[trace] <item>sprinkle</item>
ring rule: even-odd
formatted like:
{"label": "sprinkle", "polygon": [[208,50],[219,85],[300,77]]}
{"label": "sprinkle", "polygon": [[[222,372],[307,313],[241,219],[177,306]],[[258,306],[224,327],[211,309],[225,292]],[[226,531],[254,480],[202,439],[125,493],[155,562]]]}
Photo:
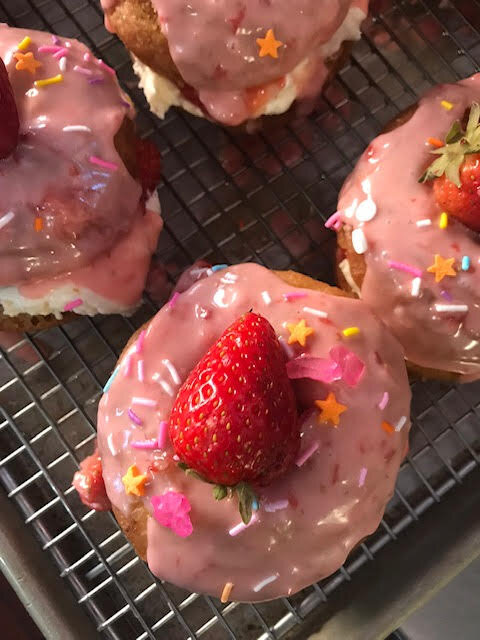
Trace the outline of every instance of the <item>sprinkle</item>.
{"label": "sprinkle", "polygon": [[132,355],[130,354],[126,357],[125,361],[125,365],[124,376],[127,377],[130,375],[131,371],[132,359]]}
{"label": "sprinkle", "polygon": [[377,207],[375,203],[372,199],[368,198],[368,199],[362,201],[358,206],[355,212],[355,216],[359,222],[367,222],[373,219],[377,212]]}
{"label": "sprinkle", "polygon": [[420,277],[417,277],[412,280],[411,291],[411,295],[414,297],[418,297],[418,296],[420,292],[421,283],[422,281]]}
{"label": "sprinkle", "polygon": [[155,407],[157,406],[157,402],[155,400],[144,397],[133,397],[132,400],[132,404],[135,404],[150,407]]}
{"label": "sprinkle", "polygon": [[445,110],[449,111],[453,109],[454,105],[450,102],[446,100],[442,100],[440,104]]}
{"label": "sprinkle", "polygon": [[467,313],[469,308],[468,305],[462,304],[435,304],[435,308],[438,313]]}
{"label": "sprinkle", "polygon": [[260,582],[255,586],[253,587],[253,591],[257,593],[257,592],[261,591],[264,587],[278,579],[278,575],[271,575]]}
{"label": "sprinkle", "polygon": [[325,319],[328,318],[328,313],[324,311],[319,310],[309,307],[303,307],[303,311],[319,318]]}
{"label": "sprinkle", "polygon": [[383,411],[387,405],[389,401],[389,393],[386,391],[385,391],[380,402],[378,404],[378,408]]}
{"label": "sprinkle", "polygon": [[368,243],[364,233],[361,228],[355,228],[351,234],[352,244],[354,249],[357,254],[362,255],[367,251],[368,247]]}
{"label": "sprinkle", "polygon": [[284,500],[280,500],[273,502],[268,502],[264,503],[264,508],[266,512],[275,512],[287,508],[289,504],[289,500],[287,499],[282,499]]}
{"label": "sprinkle", "polygon": [[325,223],[325,227],[328,229],[332,228],[336,231],[339,231],[342,226],[341,212],[337,211],[337,212],[330,216]]}
{"label": "sprinkle", "polygon": [[77,65],[75,65],[73,69],[73,71],[86,75],[90,76],[93,75],[93,72],[89,69],[88,68]]}
{"label": "sprinkle", "polygon": [[256,42],[260,49],[258,53],[259,57],[271,56],[273,58],[278,58],[278,48],[284,44],[280,41],[276,40],[273,29],[268,29],[264,38],[257,38]]}
{"label": "sprinkle", "polygon": [[290,336],[288,340],[289,345],[293,344],[297,342],[303,347],[305,347],[307,338],[314,333],[314,329],[307,326],[304,319],[295,324],[291,323],[287,323],[287,328],[290,333]]}
{"label": "sprinkle", "polygon": [[60,48],[58,51],[53,54],[53,58],[58,59],[60,59],[64,57],[68,54],[68,49],[66,48]]}
{"label": "sprinkle", "polygon": [[58,45],[43,45],[38,48],[38,52],[41,53],[55,53],[64,48]]}
{"label": "sprinkle", "polygon": [[1,229],[7,225],[15,216],[15,214],[11,211],[9,212],[8,212],[0,218],[0,229]]}
{"label": "sprinkle", "polygon": [[172,309],[175,305],[180,295],[178,291],[174,293],[168,302],[167,305],[169,309]]}
{"label": "sprinkle", "polygon": [[342,334],[346,337],[351,337],[360,333],[360,329],[357,327],[349,327],[343,330],[342,329]]}
{"label": "sprinkle", "polygon": [[456,272],[453,267],[455,262],[455,258],[444,259],[443,257],[436,253],[434,259],[434,264],[428,267],[427,272],[435,274],[435,280],[437,283],[442,281],[446,276],[456,277]]}
{"label": "sprinkle", "polygon": [[96,165],[100,166],[103,168],[110,169],[114,171],[118,170],[118,165],[115,163],[109,162],[101,159],[95,156],[90,156],[89,158],[89,162]]}
{"label": "sprinkle", "polygon": [[144,450],[151,450],[156,449],[157,445],[157,440],[155,439],[150,439],[152,440],[138,441],[134,441],[130,443],[130,446],[135,449]]}
{"label": "sprinkle", "polygon": [[131,465],[128,469],[126,473],[122,478],[122,481],[124,485],[126,494],[129,495],[143,496],[145,493],[145,484],[147,480],[147,476],[141,473],[136,465]]}
{"label": "sprinkle", "polygon": [[36,232],[40,232],[43,228],[43,222],[42,218],[38,217],[35,217],[34,222],[34,228]]}
{"label": "sprinkle", "polygon": [[444,298],[450,302],[454,299],[453,298],[451,294],[446,290],[441,290],[441,292],[440,292],[443,298]]}
{"label": "sprinkle", "polygon": [[62,73],[57,75],[46,79],[40,80],[38,80],[33,83],[36,88],[40,88],[59,83],[63,81],[63,77]]}
{"label": "sprinkle", "polygon": [[115,76],[116,74],[115,70],[104,62],[103,60],[99,59],[97,59],[97,64],[103,68],[106,71],[112,75]]}
{"label": "sprinkle", "polygon": [[388,261],[388,266],[395,269],[400,270],[418,277],[422,276],[422,270],[407,264],[401,262],[395,261]]}
{"label": "sprinkle", "polygon": [[70,311],[82,305],[83,303],[83,299],[79,298],[77,298],[67,303],[64,308],[64,311]]}
{"label": "sprinkle", "polygon": [[430,226],[432,223],[431,219],[421,219],[416,222],[416,226],[419,227],[423,227]]}
{"label": "sprinkle", "polygon": [[395,430],[395,429],[389,422],[385,421],[384,420],[381,424],[382,429],[391,435]]}
{"label": "sprinkle", "polygon": [[318,417],[318,422],[331,422],[336,428],[339,424],[340,420],[340,415],[346,411],[347,411],[347,406],[340,404],[336,399],[334,392],[330,392],[325,400],[316,400],[315,404],[321,411]]}
{"label": "sprinkle", "polygon": [[299,468],[303,466],[308,459],[316,452],[319,447],[319,442],[315,442],[303,452],[301,453],[295,462],[295,463]]}
{"label": "sprinkle", "polygon": [[221,596],[221,603],[226,604],[229,600],[230,596],[234,586],[234,584],[230,582],[227,582],[224,587]]}
{"label": "sprinkle", "polygon": [[360,488],[364,486],[366,477],[368,471],[366,467],[362,467],[359,474],[358,487],[360,487]]}
{"label": "sprinkle", "polygon": [[167,421],[162,421],[160,422],[158,434],[157,443],[159,449],[164,449],[166,444],[167,439],[168,425]]}
{"label": "sprinkle", "polygon": [[104,79],[101,77],[95,77],[88,79],[88,83],[91,85],[95,85],[104,83]]}
{"label": "sprinkle", "polygon": [[143,383],[144,381],[144,362],[142,359],[138,361],[137,366],[137,370],[138,380]]}
{"label": "sprinkle", "polygon": [[88,52],[86,52],[83,56],[84,63],[85,62],[90,62],[91,58],[91,54]]}
{"label": "sprinkle", "polygon": [[252,510],[254,511],[258,511],[259,507],[259,504],[257,499],[255,498],[253,498],[252,503]]}
{"label": "sprinkle", "polygon": [[128,416],[132,422],[134,422],[136,425],[140,426],[144,423],[142,421],[135,413],[130,407],[127,412]]}
{"label": "sprinkle", "polygon": [[17,50],[23,51],[29,47],[31,43],[31,38],[28,36],[26,36],[17,46]]}
{"label": "sprinkle", "polygon": [[141,353],[143,349],[144,341],[146,333],[147,332],[143,329],[140,333],[136,342],[135,349],[136,353]]}
{"label": "sprinkle", "polygon": [[448,215],[446,212],[442,212],[440,216],[439,225],[440,229],[446,229],[448,225]]}
{"label": "sprinkle", "polygon": [[169,384],[169,383],[164,380],[160,380],[159,383],[160,385],[167,394],[173,397],[175,394],[174,390],[172,388]]}
{"label": "sprinkle", "polygon": [[438,148],[445,146],[443,142],[437,138],[431,137],[430,136],[427,140],[427,143],[432,146]]}
{"label": "sprinkle", "polygon": [[469,256],[463,256],[462,260],[461,267],[463,271],[468,271],[470,267],[470,260]]}
{"label": "sprinkle", "polygon": [[175,384],[180,385],[181,381],[181,380],[175,367],[168,359],[162,359],[162,363],[167,369],[172,379]]}
{"label": "sprinkle", "polygon": [[91,133],[92,130],[87,126],[83,125],[68,125],[61,129],[65,132],[87,132]]}
{"label": "sprinkle", "polygon": [[285,301],[289,301],[303,298],[308,296],[309,295],[305,292],[288,292],[290,293],[285,293],[284,292],[283,297]]}
{"label": "sprinkle", "polygon": [[60,58],[59,63],[59,67],[62,72],[65,72],[67,67],[67,60],[65,56],[64,56]]}
{"label": "sprinkle", "polygon": [[267,306],[271,304],[272,300],[268,292],[267,291],[263,291],[261,294],[262,298],[264,302]]}
{"label": "sprinkle", "polygon": [[395,426],[395,431],[398,432],[403,428],[407,421],[407,417],[406,416],[402,416],[398,421]]}
{"label": "sprinkle", "polygon": [[294,350],[289,346],[283,337],[284,336],[278,336],[278,340],[286,355],[289,359],[293,358],[295,354]]}
{"label": "sprinkle", "polygon": [[42,67],[42,63],[37,60],[34,56],[32,52],[25,53],[27,54],[17,53],[13,55],[17,61],[15,68],[19,71],[23,71],[24,70],[29,72],[33,75],[35,74],[38,68]]}
{"label": "sprinkle", "polygon": [[113,372],[112,372],[103,389],[103,392],[106,393],[108,392],[113,382],[119,371],[119,367],[116,367]]}
{"label": "sprinkle", "polygon": [[229,530],[229,535],[233,537],[237,536],[238,534],[242,532],[249,527],[257,522],[258,518],[258,517],[255,512],[251,518],[248,524],[241,522],[233,527]]}
{"label": "sprinkle", "polygon": [[226,264],[216,264],[218,265],[214,265],[210,268],[213,273],[223,270],[223,269],[228,268],[228,265]]}
{"label": "sprinkle", "polygon": [[59,37],[54,34],[52,34],[51,37],[52,42],[56,45],[58,45],[60,44],[60,40]]}

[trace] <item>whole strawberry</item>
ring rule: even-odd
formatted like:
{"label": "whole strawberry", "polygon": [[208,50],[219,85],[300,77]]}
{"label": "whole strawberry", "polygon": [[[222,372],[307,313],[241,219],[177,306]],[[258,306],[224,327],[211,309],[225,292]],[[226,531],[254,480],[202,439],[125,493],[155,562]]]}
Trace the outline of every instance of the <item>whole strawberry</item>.
{"label": "whole strawberry", "polygon": [[13,91],[9,79],[7,71],[2,59],[0,57],[0,159],[5,159],[12,153],[18,144],[19,132],[19,119]]}
{"label": "whole strawberry", "polygon": [[287,375],[284,353],[269,322],[262,316],[249,312],[233,323],[194,368],[179,392],[170,417],[170,436],[175,450],[184,466],[208,482],[216,484],[215,497],[220,499],[233,489],[238,495],[242,517],[247,523],[251,516],[251,505],[254,495],[248,484],[266,485],[287,471],[298,453],[300,437],[296,403],[292,386]]}

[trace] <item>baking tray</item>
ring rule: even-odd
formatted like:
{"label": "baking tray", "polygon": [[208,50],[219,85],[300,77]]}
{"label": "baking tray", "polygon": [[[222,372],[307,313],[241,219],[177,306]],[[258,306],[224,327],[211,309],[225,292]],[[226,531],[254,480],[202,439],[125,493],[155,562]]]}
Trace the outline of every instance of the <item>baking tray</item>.
{"label": "baking tray", "polygon": [[110,513],[95,513],[82,505],[70,485],[72,474],[94,445],[96,408],[102,390],[126,341],[168,295],[177,276],[196,259],[232,263],[254,260],[276,269],[294,268],[332,283],[335,240],[322,224],[335,209],[338,190],[359,154],[385,124],[433,84],[472,75],[480,66],[480,3],[476,0],[442,0],[374,1],[362,40],[354,47],[352,58],[306,120],[251,136],[234,133],[174,110],[163,123],[149,113],[132,71],[128,54],[116,38],[105,31],[97,0],[0,0],[0,19],[14,25],[47,30],[83,40],[117,70],[122,83],[138,106],[140,130],[158,144],[163,156],[164,179],[159,191],[165,222],[157,253],[156,282],[142,308],[129,320],[116,317],[81,318],[65,326],[28,336],[2,335],[0,366],[0,507],[0,554],[9,577],[47,638],[91,638],[184,640],[188,638],[244,640],[304,639],[319,630],[322,640],[383,638],[406,615],[480,552],[480,383],[454,387],[436,383],[413,382],[413,425],[408,456],[400,471],[395,492],[378,531],[365,541],[334,575],[292,597],[257,605],[231,603],[224,605],[214,598],[193,594],[155,579],[127,542]]}

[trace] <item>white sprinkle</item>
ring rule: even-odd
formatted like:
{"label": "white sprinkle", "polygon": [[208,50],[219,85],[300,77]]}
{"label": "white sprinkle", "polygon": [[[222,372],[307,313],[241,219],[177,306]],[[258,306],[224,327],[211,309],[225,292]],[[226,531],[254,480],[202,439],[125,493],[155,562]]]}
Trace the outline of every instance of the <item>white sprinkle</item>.
{"label": "white sprinkle", "polygon": [[294,357],[295,353],[291,347],[287,343],[283,337],[284,336],[278,336],[278,339],[288,358],[291,359]]}
{"label": "white sprinkle", "polygon": [[253,588],[254,592],[258,592],[262,590],[264,587],[278,579],[278,575],[271,575],[263,580],[254,587]]}
{"label": "white sprinkle", "polygon": [[118,451],[113,442],[113,433],[110,433],[107,438],[107,444],[112,456],[114,456],[118,455]]}
{"label": "white sprinkle", "polygon": [[301,453],[295,462],[295,463],[298,467],[302,467],[309,458],[316,452],[319,447],[319,443],[318,442],[314,442],[313,444],[308,447],[305,451]]}
{"label": "white sprinkle", "polygon": [[69,125],[64,127],[63,126],[63,131],[66,132],[89,132],[89,134],[92,130],[87,126],[83,125]]}
{"label": "white sprinkle", "polygon": [[175,384],[178,385],[182,382],[181,381],[177,371],[174,365],[167,359],[163,359],[162,362],[169,372],[172,379]]}
{"label": "white sprinkle", "polygon": [[361,255],[365,253],[368,249],[368,245],[367,240],[363,231],[360,227],[353,230],[351,235],[353,248],[357,254]]}
{"label": "white sprinkle", "polygon": [[91,56],[89,52],[86,52],[83,57],[83,59],[85,62],[89,62],[91,58]]}
{"label": "white sprinkle", "polygon": [[419,227],[423,227],[430,226],[432,223],[433,222],[429,219],[421,219],[416,222],[416,226]]}
{"label": "white sprinkle", "polygon": [[435,308],[437,312],[442,313],[466,313],[469,309],[468,305],[462,304],[435,304]]}
{"label": "white sprinkle", "polygon": [[363,487],[364,485],[368,470],[364,467],[362,467],[360,471],[359,477],[358,484],[359,487]]}
{"label": "white sprinkle", "polygon": [[402,416],[399,420],[395,426],[395,431],[397,432],[401,431],[401,430],[406,423],[407,422],[407,418],[406,416]]}
{"label": "white sprinkle", "polygon": [[375,202],[370,199],[366,199],[359,204],[356,210],[355,215],[358,221],[365,222],[372,220],[375,216],[377,212],[377,208]]}
{"label": "white sprinkle", "polygon": [[59,61],[59,67],[60,71],[65,72],[67,68],[67,60],[66,56],[62,56]]}
{"label": "white sprinkle", "polygon": [[137,364],[138,379],[140,382],[144,382],[144,362],[143,360],[139,360]]}
{"label": "white sprinkle", "polygon": [[328,318],[328,314],[327,312],[312,308],[310,307],[306,306],[302,308],[305,313],[308,313],[320,318],[324,318],[322,319]]}
{"label": "white sprinkle", "polygon": [[351,205],[345,209],[344,214],[345,212],[346,217],[351,218],[354,214],[358,204],[358,198],[355,198]]}
{"label": "white sprinkle", "polygon": [[421,279],[420,277],[416,277],[412,280],[411,289],[411,295],[414,297],[418,297],[420,292],[421,283]]}
{"label": "white sprinkle", "polygon": [[270,296],[268,292],[267,291],[263,291],[261,294],[263,300],[266,305],[270,305],[272,301]]}
{"label": "white sprinkle", "polygon": [[170,385],[164,380],[159,380],[159,383],[166,393],[173,397],[175,395],[174,391]]}
{"label": "white sprinkle", "polygon": [[151,407],[155,407],[157,406],[157,402],[155,400],[144,397],[133,397],[132,400],[132,404],[142,405],[145,406]]}
{"label": "white sprinkle", "polygon": [[71,47],[71,43],[68,41],[67,41],[64,43],[65,47],[69,48]]}
{"label": "white sprinkle", "polygon": [[266,512],[275,512],[279,510],[282,510],[288,507],[289,503],[288,499],[282,499],[284,500],[280,500],[273,502],[268,502],[263,505]]}
{"label": "white sprinkle", "polygon": [[7,225],[15,216],[15,215],[11,210],[4,215],[0,218],[0,229],[1,229]]}
{"label": "white sprinkle", "polygon": [[221,279],[221,282],[225,284],[232,284],[236,282],[238,278],[238,276],[237,275],[227,271]]}
{"label": "white sprinkle", "polygon": [[258,516],[254,512],[249,523],[245,524],[242,522],[233,527],[229,530],[229,535],[233,537],[237,535],[249,527],[257,522],[258,518]]}

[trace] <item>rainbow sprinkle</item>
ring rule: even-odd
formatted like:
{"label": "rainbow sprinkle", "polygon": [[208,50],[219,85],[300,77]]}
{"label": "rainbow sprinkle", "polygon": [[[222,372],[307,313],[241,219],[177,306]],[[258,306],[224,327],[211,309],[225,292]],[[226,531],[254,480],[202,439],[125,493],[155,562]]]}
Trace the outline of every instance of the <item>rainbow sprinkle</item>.
{"label": "rainbow sprinkle", "polygon": [[28,36],[26,36],[17,46],[17,50],[22,51],[23,51],[29,47],[31,43],[31,38]]}
{"label": "rainbow sprinkle", "polygon": [[93,77],[95,78],[90,78],[88,81],[89,84],[92,85],[102,84],[104,81],[104,79],[100,77]]}
{"label": "rainbow sprinkle", "polygon": [[416,226],[419,227],[423,227],[430,226],[432,223],[431,219],[421,219],[416,222]]}
{"label": "rainbow sprinkle", "polygon": [[368,469],[364,467],[362,467],[359,474],[358,487],[360,488],[364,486],[366,477],[368,472]]}
{"label": "rainbow sprinkle", "polygon": [[139,335],[136,343],[135,348],[136,353],[141,353],[143,349],[144,341],[146,333],[146,331],[142,330]]}
{"label": "rainbow sprinkle", "polygon": [[132,404],[135,404],[150,407],[156,407],[158,403],[154,400],[149,398],[143,397],[133,397],[132,400]]}
{"label": "rainbow sprinkle", "polygon": [[168,302],[167,305],[169,309],[172,309],[175,305],[180,295],[178,291],[174,293]]}
{"label": "rainbow sprinkle", "polygon": [[258,518],[258,516],[254,512],[248,524],[241,522],[233,527],[229,530],[229,535],[233,537],[244,531],[246,529],[257,522]]}
{"label": "rainbow sprinkle", "polygon": [[67,303],[64,308],[64,311],[70,311],[82,305],[83,303],[83,299],[79,298],[77,298]]}
{"label": "rainbow sprinkle", "polygon": [[452,110],[454,106],[453,103],[450,102],[446,100],[442,100],[441,103],[440,103],[443,108],[448,111]]}
{"label": "rainbow sprinkle", "polygon": [[60,59],[64,57],[68,54],[68,49],[66,48],[60,48],[58,51],[53,54],[53,58],[58,59]]}
{"label": "rainbow sprinkle", "polygon": [[108,392],[113,382],[119,371],[119,367],[116,367],[110,376],[105,385],[102,392],[106,393]]}
{"label": "rainbow sprinkle", "polygon": [[311,314],[319,318],[324,319],[328,318],[328,314],[327,312],[316,309],[309,307],[305,306],[307,307],[303,307],[303,312]]}
{"label": "rainbow sprinkle", "polygon": [[211,271],[214,273],[222,270],[228,268],[228,265],[226,264],[216,264],[218,265],[214,265],[211,267]]}
{"label": "rainbow sprinkle", "polygon": [[59,67],[62,72],[65,72],[67,67],[67,60],[65,56],[64,56],[60,58],[59,63]]}
{"label": "rainbow sprinkle", "polygon": [[160,449],[164,449],[166,444],[167,439],[168,425],[167,421],[162,421],[160,422],[158,435],[157,441],[158,447]]}
{"label": "rainbow sprinkle", "polygon": [[41,53],[55,53],[63,49],[63,47],[57,44],[55,45],[43,45],[38,48],[38,52]]}
{"label": "rainbow sprinkle", "polygon": [[287,499],[282,499],[284,500],[280,500],[273,502],[268,502],[264,503],[264,508],[266,512],[275,512],[287,508],[289,504],[289,500]]}
{"label": "rainbow sprinkle", "polygon": [[11,211],[9,212],[8,212],[0,218],[0,229],[1,229],[7,225],[15,216],[15,214]]}
{"label": "rainbow sprinkle", "polygon": [[272,300],[268,292],[267,291],[263,291],[261,294],[262,298],[264,302],[267,306],[271,304]]}
{"label": "rainbow sprinkle", "polygon": [[405,263],[400,262],[391,260],[388,261],[388,266],[391,268],[406,272],[419,278],[422,274],[422,270],[412,266]]}
{"label": "rainbow sprinkle", "polygon": [[274,574],[266,578],[253,587],[253,591],[256,593],[262,590],[264,587],[278,579],[278,575]]}
{"label": "rainbow sprinkle", "polygon": [[108,65],[102,60],[101,59],[97,59],[97,64],[110,74],[114,76],[116,75],[116,73],[114,69]]}
{"label": "rainbow sprinkle", "polygon": [[40,232],[43,228],[43,222],[42,218],[38,217],[35,217],[34,222],[34,228],[36,232]]}
{"label": "rainbow sprinkle", "polygon": [[110,169],[114,171],[118,170],[118,164],[103,160],[102,159],[95,156],[90,156],[89,158],[89,162],[96,165],[100,166],[103,168]]}
{"label": "rainbow sprinkle", "polygon": [[63,81],[63,77],[62,73],[57,75],[46,79],[40,80],[34,81],[34,85],[36,88],[40,88],[59,83]]}
{"label": "rainbow sprinkle", "polygon": [[85,75],[89,76],[93,75],[93,72],[89,69],[88,68],[77,65],[76,64],[73,68],[73,71]]}
{"label": "rainbow sprinkle", "polygon": [[378,404],[378,408],[383,411],[387,405],[389,401],[389,393],[386,391],[385,391],[380,402]]}
{"label": "rainbow sprinkle", "polygon": [[63,132],[87,132],[91,133],[92,130],[87,126],[83,125],[68,125],[62,128]]}
{"label": "rainbow sprinkle", "polygon": [[339,231],[342,226],[342,223],[341,214],[338,210],[337,212],[330,216],[327,220],[324,225],[327,229],[331,229],[332,227],[335,231]]}
{"label": "rainbow sprinkle", "polygon": [[138,441],[134,441],[130,443],[130,446],[135,449],[144,450],[151,450],[156,449],[157,444],[157,440],[155,439],[150,439],[152,440]]}
{"label": "rainbow sprinkle", "polygon": [[461,267],[463,271],[468,271],[470,267],[470,260],[469,256],[463,256],[461,264]]}
{"label": "rainbow sprinkle", "polygon": [[130,353],[125,359],[125,363],[124,376],[127,377],[129,376],[131,372],[132,360],[132,356]]}
{"label": "rainbow sprinkle", "polygon": [[143,424],[142,421],[130,407],[127,412],[128,416],[132,422],[134,422],[136,425],[140,426]]}
{"label": "rainbow sprinkle", "polygon": [[411,291],[411,295],[414,297],[418,297],[418,296],[420,292],[421,283],[422,281],[420,277],[417,277],[412,280]]}
{"label": "rainbow sprinkle", "polygon": [[448,215],[446,212],[442,212],[440,216],[439,225],[440,229],[446,229],[448,225]]}
{"label": "rainbow sprinkle", "polygon": [[407,417],[406,416],[402,416],[398,421],[395,426],[395,431],[398,432],[403,428],[407,421]]}
{"label": "rainbow sprinkle", "polygon": [[137,368],[138,380],[143,383],[144,381],[144,362],[143,360],[139,360],[137,364]]}
{"label": "rainbow sprinkle", "polygon": [[289,301],[303,298],[308,296],[309,295],[305,292],[291,292],[287,293],[283,293],[283,299],[288,302]]}
{"label": "rainbow sprinkle", "polygon": [[343,330],[342,329],[342,334],[346,337],[351,337],[360,333],[360,329],[357,327],[349,327]]}
{"label": "rainbow sprinkle", "polygon": [[234,584],[230,582],[227,582],[224,587],[220,599],[223,604],[227,603],[229,599],[234,586]]}
{"label": "rainbow sprinkle", "polygon": [[439,313],[467,313],[469,309],[468,305],[462,304],[435,304],[435,310]]}
{"label": "rainbow sprinkle", "polygon": [[313,442],[305,451],[301,453],[295,462],[296,466],[300,468],[304,465],[307,460],[316,452],[319,447],[319,443],[317,442]]}

